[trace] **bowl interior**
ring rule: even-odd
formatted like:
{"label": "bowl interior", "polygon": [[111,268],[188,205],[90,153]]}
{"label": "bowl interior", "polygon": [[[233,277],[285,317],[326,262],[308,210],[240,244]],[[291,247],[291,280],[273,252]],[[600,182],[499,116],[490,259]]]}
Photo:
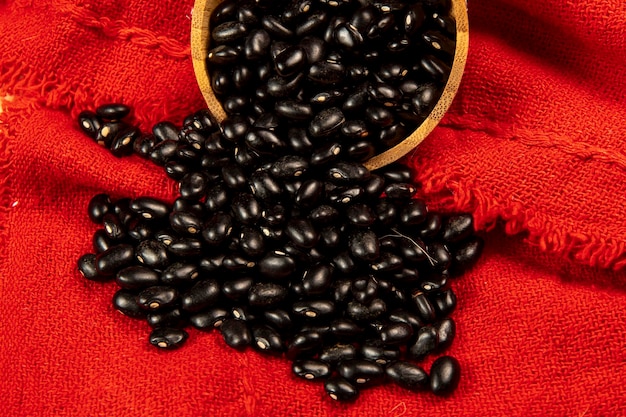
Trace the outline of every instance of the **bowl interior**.
{"label": "bowl interior", "polygon": [[[469,42],[469,30],[466,0],[452,0],[452,14],[456,21],[456,42],[454,59],[448,80],[439,100],[424,122],[400,143],[393,147],[373,157],[363,164],[369,169],[374,170],[396,161],[408,153],[422,142],[432,131],[443,117],[451,104],[458,90],[466,64]],[[193,65],[196,78],[201,91],[209,109],[219,122],[223,121],[227,116],[211,87],[206,60],[210,35],[210,18],[213,11],[221,0],[196,0],[194,4],[191,35],[191,49]]]}

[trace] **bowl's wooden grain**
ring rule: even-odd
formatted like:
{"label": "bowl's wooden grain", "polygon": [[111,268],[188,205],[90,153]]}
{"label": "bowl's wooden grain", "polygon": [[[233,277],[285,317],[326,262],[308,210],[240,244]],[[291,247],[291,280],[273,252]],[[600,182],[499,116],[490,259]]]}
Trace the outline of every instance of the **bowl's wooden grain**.
{"label": "bowl's wooden grain", "polygon": [[[452,102],[460,84],[466,62],[469,43],[469,30],[466,0],[452,0],[452,13],[456,20],[457,35],[455,56],[448,82],[438,102],[428,117],[415,131],[399,144],[372,158],[364,164],[367,168],[373,170],[394,162],[412,150],[427,137],[443,117]],[[193,11],[191,35],[191,50],[193,65],[197,81],[209,109],[220,123],[227,116],[212,90],[206,62],[210,33],[209,23],[211,14],[221,0],[196,0]]]}

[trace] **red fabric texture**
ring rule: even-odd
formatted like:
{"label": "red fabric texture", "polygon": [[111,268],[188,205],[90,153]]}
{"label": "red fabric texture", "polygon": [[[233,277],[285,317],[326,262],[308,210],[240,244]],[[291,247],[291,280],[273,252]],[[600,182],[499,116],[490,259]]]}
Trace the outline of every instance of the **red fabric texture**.
{"label": "red fabric texture", "polygon": [[364,416],[462,415],[551,416],[626,416],[626,156],[623,139],[626,126],[626,4],[621,0],[566,1],[496,0],[470,3],[470,53],[463,85],[445,121],[406,160],[416,167],[422,193],[434,209],[473,211],[487,242],[484,256],[472,271],[452,283],[460,303],[454,314],[459,333],[450,353],[463,364],[461,385],[451,398],[411,393],[389,384],[364,391],[355,404],[338,404],[327,398],[320,383],[309,383],[292,376],[287,359],[268,358],[249,350],[242,354],[227,347],[219,335],[191,330],[189,343],[176,352],[159,352],[147,343],[148,325],[115,313],[110,301],[116,285],[86,282],[75,269],[76,258],[91,250],[91,235],[96,229],[84,212],[91,196],[104,191],[116,197],[150,195],[172,200],[177,189],[159,168],[136,157],[118,160],[78,131],[74,117],[79,111],[110,101],[123,101],[135,107],[134,117],[144,128],[164,118],[177,122],[203,104],[194,80],[188,48],[192,0],[103,0],[0,0],[0,198],[0,411],[7,416]]}

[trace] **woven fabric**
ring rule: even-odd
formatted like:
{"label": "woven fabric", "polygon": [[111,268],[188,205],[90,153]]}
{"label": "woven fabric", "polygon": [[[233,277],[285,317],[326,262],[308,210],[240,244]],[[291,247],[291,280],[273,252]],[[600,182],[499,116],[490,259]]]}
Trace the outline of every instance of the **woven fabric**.
{"label": "woven fabric", "polygon": [[405,160],[416,167],[422,194],[435,209],[473,211],[487,241],[484,257],[471,272],[452,283],[460,303],[454,314],[459,334],[450,352],[463,364],[462,382],[452,397],[443,400],[428,393],[410,393],[390,384],[365,391],[354,405],[337,404],[328,399],[321,384],[305,382],[292,375],[287,359],[265,357],[251,350],[242,354],[229,349],[218,334],[191,330],[189,343],[176,352],[159,352],[147,343],[148,325],[115,313],[110,300],[116,285],[87,282],[76,271],[75,260],[91,248],[91,235],[96,229],[84,213],[91,195],[104,191],[115,197],[150,195],[172,200],[177,189],[160,169],[136,157],[119,160],[78,132],[74,118],[79,111],[109,101],[123,101],[135,107],[134,117],[144,128],[164,118],[177,122],[203,104],[194,80],[188,48],[192,0],[102,0],[0,0],[0,187],[0,412],[7,416],[365,416],[461,415],[546,416],[626,416],[626,292],[626,156],[622,139],[626,128],[626,4],[621,0],[565,1],[496,0],[470,3],[471,46],[465,78],[456,101],[440,127]]}

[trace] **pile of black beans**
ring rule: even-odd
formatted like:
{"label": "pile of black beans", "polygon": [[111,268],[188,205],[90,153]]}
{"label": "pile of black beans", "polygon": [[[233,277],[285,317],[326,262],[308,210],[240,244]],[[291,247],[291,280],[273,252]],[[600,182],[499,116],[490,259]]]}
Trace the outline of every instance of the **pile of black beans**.
{"label": "pile of black beans", "polygon": [[438,100],[451,70],[455,48],[455,20],[450,16],[451,0],[227,0],[220,3],[211,16],[212,31],[207,59],[212,86],[228,117],[218,124],[206,109],[186,117],[181,128],[167,121],[156,124],[148,134],[126,121],[131,109],[119,103],[80,113],[79,126],[87,135],[118,157],[135,154],[163,167],[168,176],[179,183],[179,196],[171,203],[148,197],[111,199],[107,194],[98,194],[89,202],[88,215],[102,227],[93,236],[94,252],[80,257],[77,268],[88,279],[98,281],[114,280],[119,287],[112,300],[117,310],[130,317],[146,320],[152,329],[148,341],[159,349],[179,348],[188,338],[185,327],[220,331],[227,345],[242,350],[250,347],[264,353],[288,357],[294,374],[305,380],[322,380],[332,400],[353,401],[362,389],[388,380],[412,391],[430,390],[437,395],[449,395],[461,378],[459,361],[445,354],[434,361],[428,374],[418,363],[429,355],[443,353],[455,339],[456,327],[450,316],[457,303],[449,282],[472,266],[481,254],[483,242],[475,233],[471,214],[440,215],[429,211],[416,194],[410,169],[398,163],[371,172],[361,163],[396,145],[423,122]]}
{"label": "pile of black beans", "polygon": [[287,134],[269,140],[265,130],[246,136],[250,148],[260,153],[270,151],[301,155],[311,154],[312,148],[341,146],[343,159],[362,162],[398,144],[426,119],[439,99],[450,73],[456,46],[456,25],[451,13],[451,0],[225,0],[218,5],[211,15],[211,33],[207,62],[212,87],[227,114],[243,121],[250,116],[257,118],[270,114],[286,126]]}
{"label": "pile of black beans", "polygon": [[170,203],[147,197],[112,199],[107,194],[98,194],[89,202],[88,215],[102,227],[93,236],[94,252],[80,257],[77,268],[88,279],[98,281],[114,280],[119,287],[112,300],[116,309],[130,317],[146,320],[152,328],[149,341],[159,349],[179,348],[189,338],[185,328],[190,325],[201,330],[219,329],[227,345],[242,350],[249,346],[263,353],[286,356],[292,363],[293,374],[306,380],[322,380],[331,399],[346,401],[355,399],[361,389],[390,380],[411,391],[430,390],[438,395],[448,395],[458,386],[461,365],[449,355],[436,359],[428,373],[416,363],[449,347],[455,335],[455,325],[450,316],[457,303],[449,281],[471,267],[482,252],[482,240],[475,235],[471,214],[443,215],[432,212],[416,197],[411,172],[405,165],[393,164],[373,172],[331,150],[315,149],[309,157],[278,152],[258,153],[242,138],[259,128],[282,139],[280,120],[264,114],[241,125],[233,115],[219,126],[205,109],[188,116],[180,129],[168,122],[157,123],[147,134],[123,120],[131,110],[124,105],[112,104],[79,114],[79,125],[86,134],[118,155],[134,153],[164,167],[167,175],[179,182],[179,197]]}

